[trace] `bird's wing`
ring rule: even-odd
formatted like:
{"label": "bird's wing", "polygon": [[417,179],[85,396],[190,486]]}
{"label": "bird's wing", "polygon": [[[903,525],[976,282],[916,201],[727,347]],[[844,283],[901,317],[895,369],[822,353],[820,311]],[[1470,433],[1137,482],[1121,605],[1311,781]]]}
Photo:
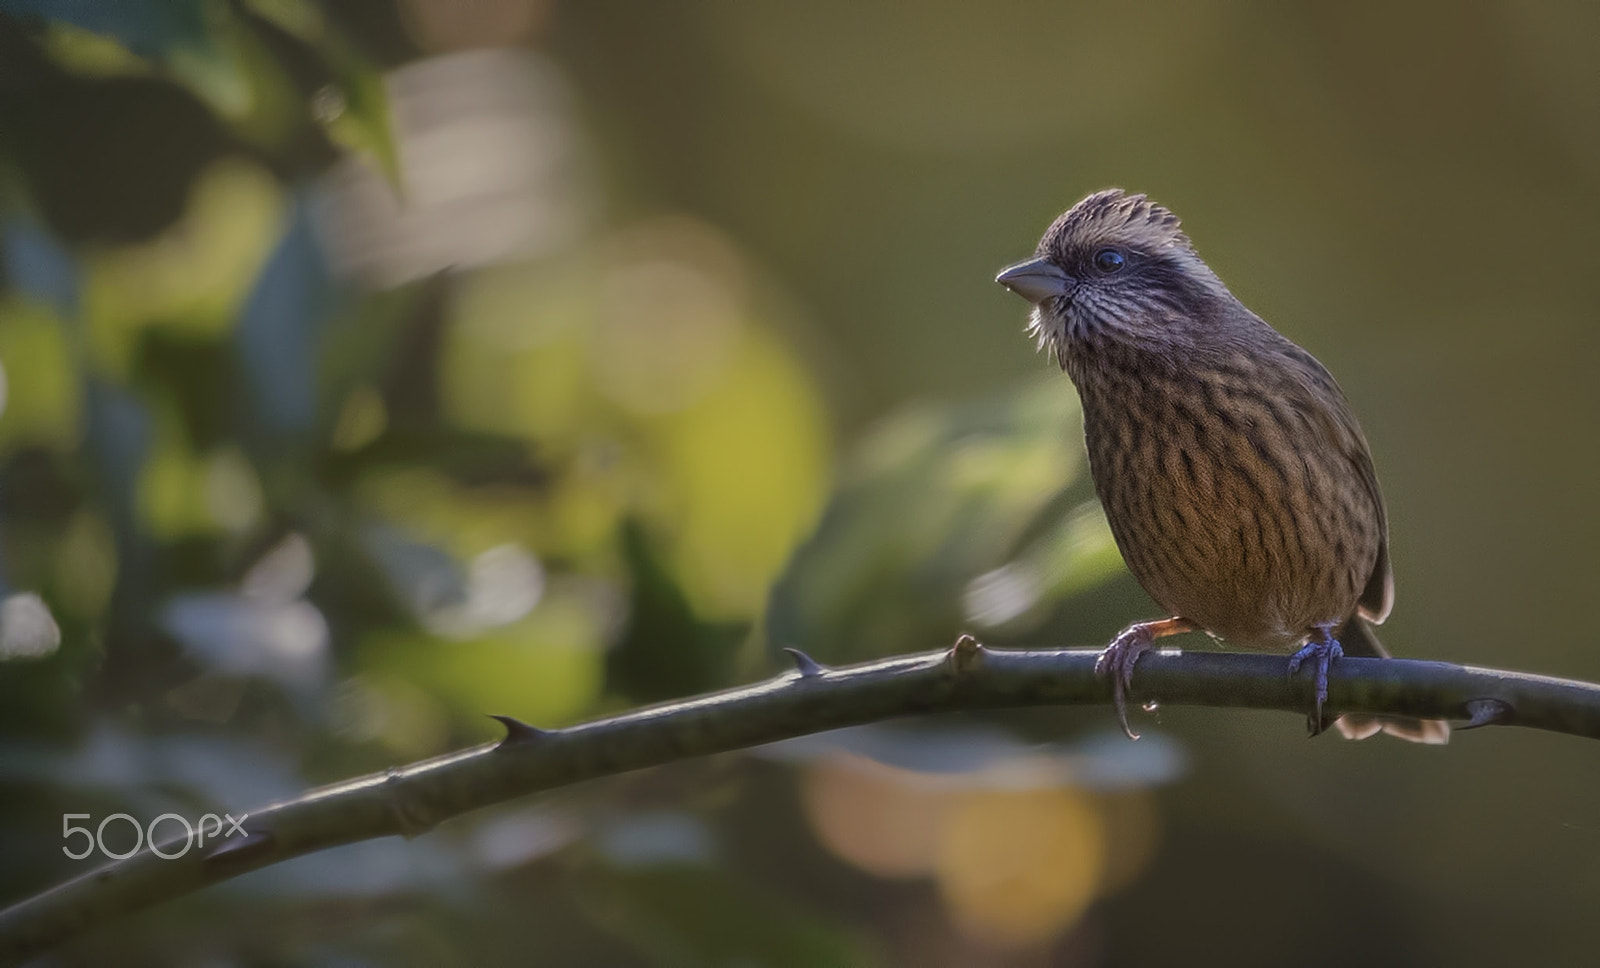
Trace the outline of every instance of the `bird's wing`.
{"label": "bird's wing", "polygon": [[[1388,532],[1386,512],[1366,438],[1341,389],[1330,373],[1306,351],[1284,339],[1286,355],[1298,365],[1304,381],[1297,389],[1305,395],[1305,410],[1322,424],[1322,430],[1330,444],[1341,452],[1350,463],[1376,513],[1380,539],[1378,552],[1373,569],[1357,602],[1357,614],[1376,624],[1381,624],[1391,612],[1394,599],[1394,582],[1388,547]],[[1330,398],[1337,404],[1329,407]]]}
{"label": "bird's wing", "polygon": [[1367,442],[1359,425],[1346,406],[1340,415],[1343,419],[1345,433],[1341,436],[1347,458],[1351,461],[1376,513],[1380,539],[1374,567],[1358,600],[1357,611],[1360,616],[1378,625],[1388,617],[1394,603],[1394,581],[1388,546],[1388,527],[1385,507]]}
{"label": "bird's wing", "polygon": [[1361,597],[1355,600],[1355,610],[1361,617],[1380,625],[1389,615],[1389,610],[1395,606],[1395,572],[1389,562],[1389,517],[1384,510],[1384,498],[1378,489],[1378,473],[1373,468],[1373,457],[1366,449],[1366,440],[1358,426],[1355,430],[1360,449],[1354,458],[1366,490],[1378,512],[1378,556]]}
{"label": "bird's wing", "polygon": [[1386,531],[1379,545],[1378,555],[1373,571],[1358,601],[1358,614],[1374,623],[1381,624],[1387,617],[1392,608],[1394,599],[1394,579],[1387,544]]}

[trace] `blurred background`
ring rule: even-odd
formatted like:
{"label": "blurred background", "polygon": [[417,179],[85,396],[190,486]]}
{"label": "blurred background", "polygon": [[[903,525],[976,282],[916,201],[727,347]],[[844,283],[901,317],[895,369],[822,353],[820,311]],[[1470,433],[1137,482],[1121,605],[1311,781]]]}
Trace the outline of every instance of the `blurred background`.
{"label": "blurred background", "polygon": [[[1021,335],[1026,306],[991,282],[1077,197],[1110,184],[1147,192],[1179,213],[1202,254],[1245,302],[1330,365],[1366,425],[1390,507],[1399,602],[1383,636],[1394,653],[1600,680],[1593,639],[1600,292],[1600,8],[1591,3],[974,3],[453,0],[3,0],[0,32],[0,902],[21,898],[99,862],[62,856],[61,815],[238,813],[310,787],[494,738],[493,712],[549,727],[772,675],[784,645],[836,662],[945,646],[964,628],[999,646],[1094,646],[1155,608],[1123,571],[1087,484],[1072,387]],[[619,777],[484,811],[411,842],[375,841],[296,860],[95,930],[41,963],[56,965],[1266,965],[1582,963],[1600,890],[1600,763],[1592,742],[1510,729],[1461,734],[1445,749],[1307,738],[1296,716],[1171,708],[1135,715],[1139,744],[1123,741],[1108,710],[1044,710],[897,723]],[[125,851],[133,831],[112,824],[106,846]]]}

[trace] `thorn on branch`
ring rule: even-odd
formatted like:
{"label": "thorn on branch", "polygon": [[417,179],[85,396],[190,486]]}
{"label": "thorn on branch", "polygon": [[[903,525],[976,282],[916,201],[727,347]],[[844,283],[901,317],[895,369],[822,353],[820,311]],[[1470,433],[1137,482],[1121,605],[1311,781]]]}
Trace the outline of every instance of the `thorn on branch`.
{"label": "thorn on branch", "polygon": [[783,651],[789,654],[801,678],[811,678],[823,675],[827,671],[826,668],[800,649],[786,646]]}
{"label": "thorn on branch", "polygon": [[1467,701],[1464,705],[1470,720],[1465,724],[1455,727],[1459,730],[1475,729],[1483,726],[1509,723],[1514,711],[1510,704],[1498,699],[1490,698],[1479,698]]}
{"label": "thorn on branch", "polygon": [[489,714],[489,718],[496,720],[506,729],[506,735],[495,748],[498,750],[533,742],[548,736],[550,732],[530,725],[510,716],[494,714]]}
{"label": "thorn on branch", "polygon": [[959,676],[975,669],[981,662],[985,652],[984,647],[978,639],[967,633],[961,633],[947,654],[947,659],[953,671]]}

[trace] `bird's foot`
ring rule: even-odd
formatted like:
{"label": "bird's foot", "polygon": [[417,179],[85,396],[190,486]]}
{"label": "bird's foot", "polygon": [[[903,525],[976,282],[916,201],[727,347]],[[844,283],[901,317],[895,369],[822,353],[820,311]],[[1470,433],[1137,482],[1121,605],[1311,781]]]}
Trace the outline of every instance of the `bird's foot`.
{"label": "bird's foot", "polygon": [[1114,707],[1121,727],[1128,737],[1135,740],[1140,737],[1129,726],[1126,699],[1135,665],[1139,657],[1152,648],[1154,639],[1146,622],[1132,626],[1120,633],[1098,657],[1095,667],[1095,674],[1101,678],[1109,678],[1112,686]]}
{"label": "bird's foot", "polygon": [[1103,679],[1109,678],[1112,686],[1114,706],[1122,729],[1129,738],[1136,740],[1140,736],[1130,728],[1127,713],[1127,697],[1136,663],[1143,654],[1152,649],[1155,640],[1168,635],[1197,630],[1197,626],[1181,617],[1157,621],[1136,623],[1119,634],[1098,657],[1094,674]]}
{"label": "bird's foot", "polygon": [[1311,639],[1289,658],[1288,673],[1292,678],[1305,663],[1314,663],[1314,710],[1308,720],[1311,735],[1316,736],[1324,730],[1323,708],[1328,696],[1328,674],[1331,663],[1344,655],[1341,644],[1332,636],[1332,626],[1319,626]]}

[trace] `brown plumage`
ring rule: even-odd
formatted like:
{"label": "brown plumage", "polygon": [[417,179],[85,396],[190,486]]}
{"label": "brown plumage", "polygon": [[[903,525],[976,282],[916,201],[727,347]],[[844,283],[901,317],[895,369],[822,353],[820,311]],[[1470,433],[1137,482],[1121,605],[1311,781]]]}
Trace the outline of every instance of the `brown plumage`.
{"label": "brown plumage", "polygon": [[[1246,650],[1293,652],[1291,672],[1308,660],[1316,668],[1314,731],[1320,727],[1328,664],[1342,653],[1384,655],[1368,624],[1384,621],[1394,601],[1385,512],[1366,440],[1338,384],[1318,361],[1246,308],[1199,258],[1173,213],[1141,196],[1110,189],[1090,195],[1056,220],[1043,236],[1034,259],[1003,271],[998,280],[1035,304],[1029,331],[1054,355],[1079,389],[1093,480],[1126,565],[1143,587],[1174,618],[1133,625],[1108,647],[1099,667],[1112,678],[1118,710],[1126,729],[1125,696],[1137,658],[1163,635],[1200,629]],[[1420,742],[1445,742],[1445,723],[1345,716],[1337,726],[1354,739],[1385,730]]]}

